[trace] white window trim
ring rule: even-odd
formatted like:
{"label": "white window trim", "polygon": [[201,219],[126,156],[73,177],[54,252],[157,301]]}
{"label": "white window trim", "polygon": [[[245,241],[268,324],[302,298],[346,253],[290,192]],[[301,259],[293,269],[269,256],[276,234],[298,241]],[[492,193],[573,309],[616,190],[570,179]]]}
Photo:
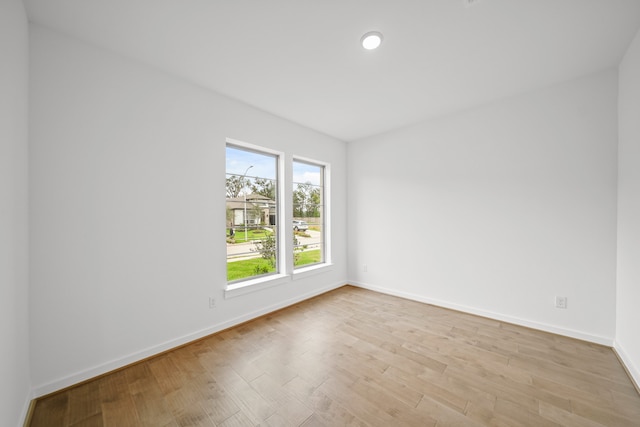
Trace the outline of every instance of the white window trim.
{"label": "white window trim", "polygon": [[272,274],[272,275],[255,278],[228,284],[224,292],[225,299],[227,299],[243,295],[287,283],[291,282],[291,276],[286,274]]}
{"label": "white window trim", "polygon": [[285,153],[280,151],[242,141],[230,138],[226,138],[226,145],[230,145],[236,147],[253,151],[259,153],[263,153],[273,155],[277,160],[276,170],[277,174],[277,207],[278,213],[276,218],[278,234],[277,261],[278,264],[277,273],[264,276],[260,276],[243,280],[228,282],[225,288],[225,299],[232,296],[244,294],[266,288],[265,284],[273,282],[270,286],[281,284],[284,278],[288,278],[287,269],[287,259],[291,257],[287,253],[287,248],[285,231],[282,225],[282,213],[285,212],[285,185],[286,179],[284,167],[285,163]]}
{"label": "white window trim", "polygon": [[323,198],[323,204],[324,234],[323,238],[324,248],[324,260],[322,263],[314,264],[308,267],[302,267],[297,269],[293,268],[293,259],[292,262],[292,270],[294,277],[303,276],[308,276],[310,271],[332,266],[331,246],[331,187],[330,183],[331,177],[331,168],[330,163],[325,162],[314,159],[298,156],[293,156],[292,162],[297,161],[319,166],[324,167]]}
{"label": "white window trim", "polygon": [[[241,148],[272,155],[277,157],[277,193],[278,213],[277,218],[278,240],[278,273],[232,282],[227,282],[224,292],[225,299],[232,298],[292,282],[292,281],[319,274],[333,270],[331,251],[331,168],[329,163],[299,156],[288,157],[284,152],[226,137],[226,144]],[[291,227],[282,226],[282,224],[291,224],[292,214],[289,210],[290,204],[288,197],[292,190],[292,167],[293,161],[300,161],[324,167],[324,180],[323,184],[324,198],[324,262],[295,269],[293,263],[293,231]]]}
{"label": "white window trim", "polygon": [[293,277],[292,275],[292,280],[296,280],[319,274],[329,271],[333,270],[333,264],[331,263],[324,262],[322,263],[314,264],[307,267],[302,267],[294,270]]}

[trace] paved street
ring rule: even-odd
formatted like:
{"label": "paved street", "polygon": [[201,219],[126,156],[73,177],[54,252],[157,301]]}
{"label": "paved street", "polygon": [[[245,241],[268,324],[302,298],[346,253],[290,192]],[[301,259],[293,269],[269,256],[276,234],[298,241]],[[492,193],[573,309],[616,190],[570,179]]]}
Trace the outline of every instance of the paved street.
{"label": "paved street", "polygon": [[[228,262],[238,261],[248,259],[260,257],[260,255],[256,250],[256,245],[252,242],[247,243],[241,243],[231,244],[227,243],[227,252]],[[320,242],[320,232],[312,230],[308,230],[307,233],[310,237],[297,236],[300,245],[307,245],[306,250],[318,249]]]}

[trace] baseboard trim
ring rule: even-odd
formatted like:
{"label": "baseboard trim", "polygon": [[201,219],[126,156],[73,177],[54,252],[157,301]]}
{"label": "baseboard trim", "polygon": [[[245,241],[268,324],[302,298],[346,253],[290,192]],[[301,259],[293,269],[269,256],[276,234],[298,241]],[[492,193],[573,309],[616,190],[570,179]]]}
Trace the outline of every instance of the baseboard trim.
{"label": "baseboard trim", "polygon": [[333,290],[344,286],[345,282],[340,282],[317,289],[246,314],[225,321],[149,348],[144,349],[110,362],[93,367],[33,388],[32,393],[34,400],[81,384],[88,381],[121,369],[183,346],[211,335],[252,320]]}
{"label": "baseboard trim", "polygon": [[25,403],[22,414],[23,415],[21,419],[25,420],[23,421],[23,427],[30,427],[32,417],[35,406],[37,400],[32,397],[29,397]]}
{"label": "baseboard trim", "polygon": [[632,360],[625,351],[618,341],[614,341],[613,350],[626,372],[637,391],[640,395],[640,369],[636,366],[634,364]]}
{"label": "baseboard trim", "polygon": [[538,330],[598,344],[613,348],[614,339],[612,338],[589,334],[582,332],[519,318],[508,316],[502,314],[440,300],[429,298],[419,295],[367,284],[362,282],[350,281],[349,283],[355,286],[374,291],[411,300],[429,304],[449,309],[505,322]]}

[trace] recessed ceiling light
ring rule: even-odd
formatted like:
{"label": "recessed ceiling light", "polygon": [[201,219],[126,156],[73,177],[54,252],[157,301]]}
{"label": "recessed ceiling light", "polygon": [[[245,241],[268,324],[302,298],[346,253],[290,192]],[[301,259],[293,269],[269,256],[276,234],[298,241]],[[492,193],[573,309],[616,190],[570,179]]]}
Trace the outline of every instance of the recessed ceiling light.
{"label": "recessed ceiling light", "polygon": [[371,31],[363,35],[361,39],[361,43],[364,48],[368,50],[372,50],[378,48],[382,41],[383,37],[381,33],[377,31]]}

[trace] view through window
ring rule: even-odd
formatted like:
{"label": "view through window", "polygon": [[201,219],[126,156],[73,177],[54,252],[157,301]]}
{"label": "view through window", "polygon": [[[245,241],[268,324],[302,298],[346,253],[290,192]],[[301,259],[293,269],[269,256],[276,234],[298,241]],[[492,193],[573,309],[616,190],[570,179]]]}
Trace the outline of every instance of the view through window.
{"label": "view through window", "polygon": [[294,267],[297,268],[325,262],[325,226],[324,185],[325,167],[318,165],[294,159],[293,166],[293,222],[294,240],[293,244],[294,256]]}
{"label": "view through window", "polygon": [[278,178],[278,156],[268,153],[227,144],[226,151],[226,231],[227,253],[227,281],[233,282],[270,274],[278,273],[278,202],[277,198]]}

